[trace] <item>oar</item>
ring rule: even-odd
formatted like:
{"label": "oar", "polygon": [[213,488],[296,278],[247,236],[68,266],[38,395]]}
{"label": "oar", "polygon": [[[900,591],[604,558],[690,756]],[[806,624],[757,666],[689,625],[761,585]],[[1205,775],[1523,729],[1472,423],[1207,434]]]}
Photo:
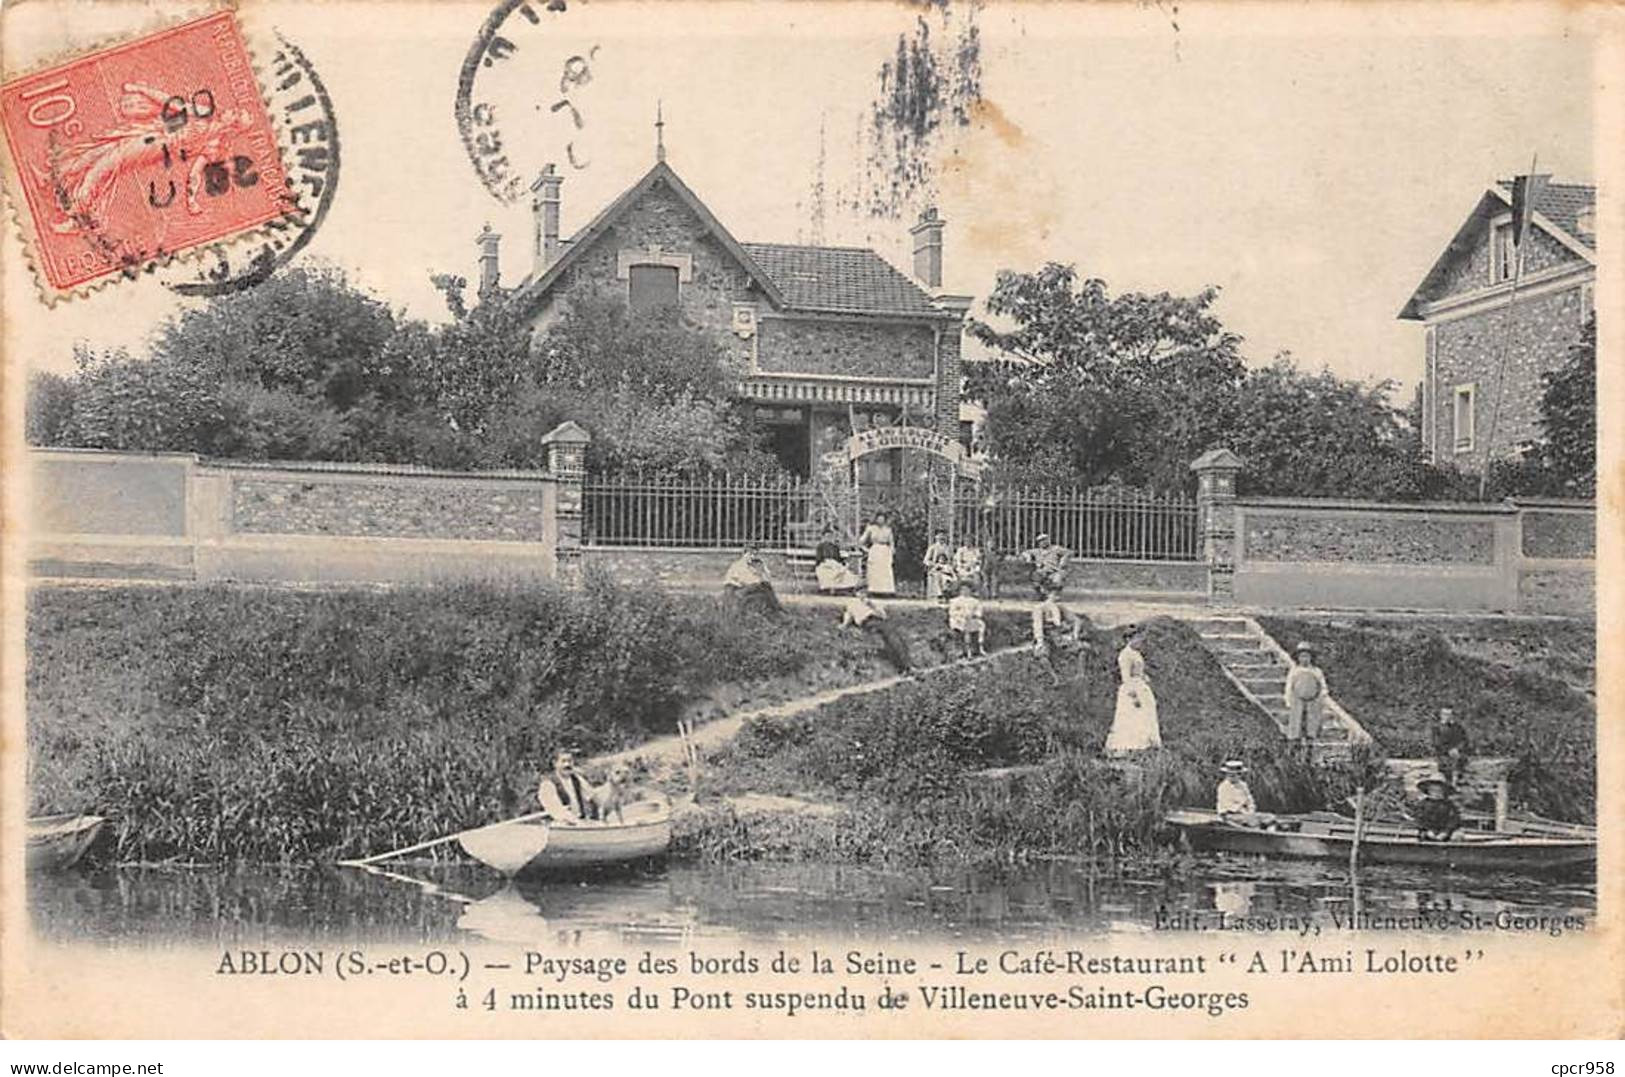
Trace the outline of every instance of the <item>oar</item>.
{"label": "oar", "polygon": [[470,828],[431,840],[358,859],[351,859],[336,861],[340,866],[363,867],[371,864],[446,844],[457,840],[469,833],[490,826],[525,822],[549,816],[547,811],[538,811],[496,823]]}

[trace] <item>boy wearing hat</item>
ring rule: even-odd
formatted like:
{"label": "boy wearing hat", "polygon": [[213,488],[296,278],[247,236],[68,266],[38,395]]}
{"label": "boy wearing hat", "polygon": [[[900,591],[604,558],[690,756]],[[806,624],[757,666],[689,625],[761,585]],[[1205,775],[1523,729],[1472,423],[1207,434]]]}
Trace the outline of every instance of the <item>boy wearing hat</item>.
{"label": "boy wearing hat", "polygon": [[973,645],[978,653],[984,657],[988,654],[985,642],[986,627],[982,605],[976,594],[975,584],[963,580],[954,587],[954,595],[948,603],[947,614],[949,631],[962,643],[962,654],[965,659],[971,658]]}
{"label": "boy wearing hat", "polygon": [[1449,795],[1451,791],[1450,783],[1439,775],[1427,775],[1418,782],[1418,790],[1423,796],[1411,809],[1412,816],[1417,825],[1419,841],[1449,841],[1461,824],[1461,816],[1459,810]]}
{"label": "boy wearing hat", "polygon": [[1328,692],[1323,673],[1315,663],[1314,647],[1306,642],[1299,642],[1294,653],[1294,664],[1288,674],[1284,689],[1284,700],[1287,711],[1287,740],[1295,742],[1318,737],[1322,725],[1324,702]]}

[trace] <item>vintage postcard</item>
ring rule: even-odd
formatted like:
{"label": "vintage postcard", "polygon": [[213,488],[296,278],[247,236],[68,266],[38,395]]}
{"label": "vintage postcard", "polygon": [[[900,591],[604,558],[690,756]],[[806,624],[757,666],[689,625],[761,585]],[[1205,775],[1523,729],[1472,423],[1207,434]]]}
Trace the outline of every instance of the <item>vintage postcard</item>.
{"label": "vintage postcard", "polygon": [[1482,5],[538,0],[243,0],[236,4],[24,0],[0,10],[5,442],[1,1030],[7,1038],[1217,1038],[1618,1037],[1625,1029],[1622,901],[1619,362],[1621,175],[1625,20],[1611,5]]}

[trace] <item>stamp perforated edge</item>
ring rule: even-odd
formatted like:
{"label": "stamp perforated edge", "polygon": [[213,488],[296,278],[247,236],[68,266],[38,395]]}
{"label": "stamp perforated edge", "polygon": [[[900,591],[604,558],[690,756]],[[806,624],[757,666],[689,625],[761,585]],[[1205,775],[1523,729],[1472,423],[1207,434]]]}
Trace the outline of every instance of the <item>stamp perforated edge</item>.
{"label": "stamp perforated edge", "polygon": [[[94,279],[63,288],[52,285],[36,258],[37,225],[22,193],[22,178],[10,153],[0,150],[0,205],[14,229],[41,302],[50,309],[60,302],[86,297],[118,283],[149,277],[158,269],[206,259],[213,248],[257,242],[270,234],[272,221],[262,222],[176,252],[106,273]],[[136,30],[45,56],[16,71],[0,71],[0,83],[9,82],[224,12],[231,12],[253,72],[262,107],[271,122],[273,141],[284,176],[288,176],[288,148],[277,137],[265,70],[255,50],[254,41],[235,2],[189,3],[181,14],[167,14],[148,21]]]}

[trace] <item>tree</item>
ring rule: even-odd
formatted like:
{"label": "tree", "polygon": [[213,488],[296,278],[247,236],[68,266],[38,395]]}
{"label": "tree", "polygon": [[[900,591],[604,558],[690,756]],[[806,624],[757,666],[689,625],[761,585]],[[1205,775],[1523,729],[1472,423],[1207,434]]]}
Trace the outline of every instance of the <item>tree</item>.
{"label": "tree", "polygon": [[76,443],[73,426],[78,387],[75,380],[58,374],[35,371],[29,376],[25,409],[25,436],[28,444],[40,446],[69,445]]}
{"label": "tree", "polygon": [[75,350],[79,371],[76,379],[73,420],[74,444],[85,447],[132,451],[181,451],[226,455],[218,450],[231,440],[231,422],[218,380],[203,372],[178,364],[137,360],[122,349],[100,357],[84,350]]}
{"label": "tree", "polygon": [[1555,486],[1570,496],[1594,497],[1596,481],[1596,324],[1594,315],[1587,321],[1580,338],[1571,348],[1563,366],[1543,375],[1544,389],[1541,401],[1539,423],[1544,437],[1527,451],[1550,473]]}
{"label": "tree", "polygon": [[1113,480],[1133,485],[1173,488],[1188,482],[1188,461],[1232,430],[1235,395],[1245,373],[1239,354],[1240,337],[1225,330],[1210,310],[1219,293],[1212,287],[1190,297],[1128,293],[1113,298],[1101,279],[1078,280],[1074,267],[1051,263],[1034,273],[1001,272],[985,307],[1011,329],[973,319],[970,332],[1015,360],[1005,364],[982,364],[973,372],[969,392],[983,400],[989,412],[989,451],[1003,463],[1007,478],[1024,481],[1069,481],[1092,485]]}
{"label": "tree", "polygon": [[371,394],[387,399],[405,394],[408,372],[383,361],[385,345],[396,331],[395,316],[385,304],[355,286],[338,269],[293,267],[251,288],[212,298],[205,305],[175,317],[160,330],[151,355],[156,362],[194,371],[217,381],[255,384],[268,391],[288,391],[302,398],[324,401],[341,412]]}

